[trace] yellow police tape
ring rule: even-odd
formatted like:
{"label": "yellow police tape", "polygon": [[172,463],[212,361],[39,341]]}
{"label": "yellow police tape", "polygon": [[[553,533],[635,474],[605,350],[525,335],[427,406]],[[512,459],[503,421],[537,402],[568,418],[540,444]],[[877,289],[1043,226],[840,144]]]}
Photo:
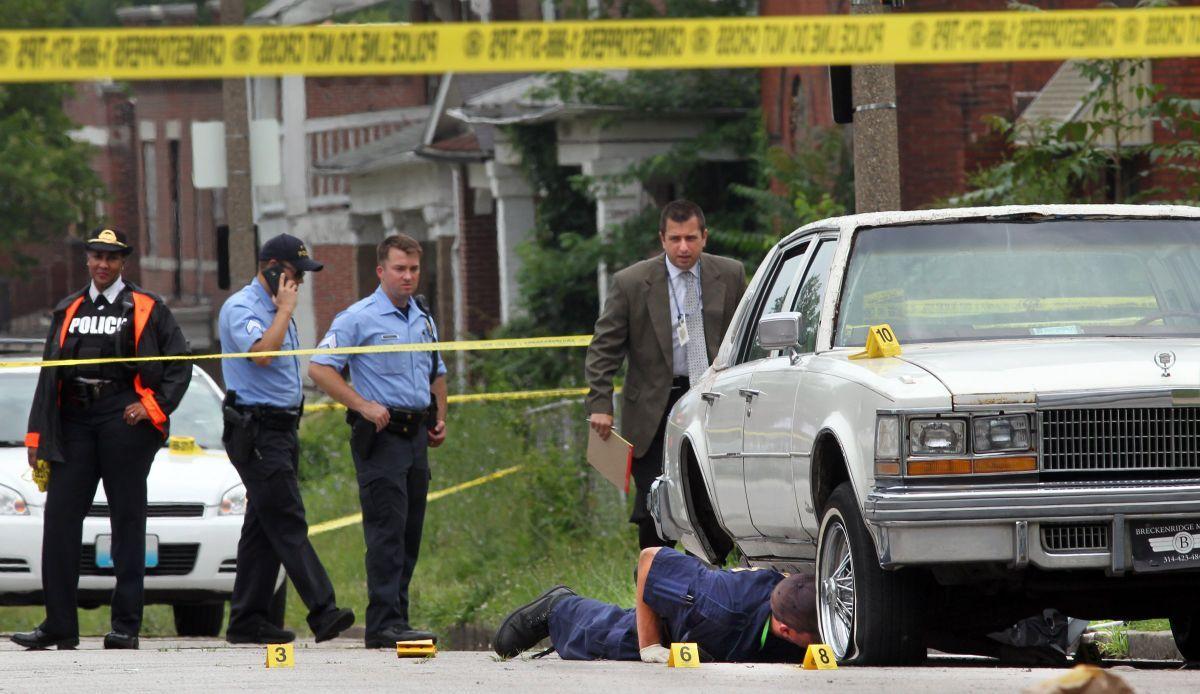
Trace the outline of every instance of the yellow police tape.
{"label": "yellow police tape", "polygon": [[204,79],[250,75],[367,75],[408,73],[549,71],[620,68],[651,69],[758,67],[784,65],[977,62],[1093,58],[1152,58],[1200,55],[1200,8],[1066,10],[1037,12],[893,13],[882,15],[834,15],[698,19],[619,20],[507,23],[455,23],[332,25],[292,27],[242,26],[0,31],[0,81],[67,81],[101,79]]}
{"label": "yellow police tape", "polygon": [[310,356],[326,354],[352,354],[431,351],[449,352],[574,347],[587,347],[592,337],[588,335],[568,336],[456,341],[446,342],[379,345],[251,352],[164,356],[45,360],[0,361],[0,369],[71,366],[162,361],[190,361],[216,359],[278,357],[285,356]]}
{"label": "yellow police tape", "polygon": [[[463,394],[451,395],[447,398],[449,404],[538,399],[561,397],[572,397],[586,395],[588,388],[562,388],[540,390]],[[344,410],[345,406],[336,402],[325,402],[305,405],[304,412],[314,412],[332,410]]]}
{"label": "yellow police tape", "polygon": [[[517,465],[456,485],[429,493],[426,501],[431,502],[450,495],[505,477],[521,470],[523,466]],[[310,526],[308,534],[310,537],[344,527],[361,523],[363,514],[358,513]]]}

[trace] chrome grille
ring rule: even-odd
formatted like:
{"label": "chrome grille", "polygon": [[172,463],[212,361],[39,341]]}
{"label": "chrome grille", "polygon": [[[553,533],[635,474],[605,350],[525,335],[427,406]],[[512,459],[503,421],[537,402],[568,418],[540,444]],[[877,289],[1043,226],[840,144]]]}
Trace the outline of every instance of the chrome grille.
{"label": "chrome grille", "polygon": [[1065,552],[1098,551],[1108,550],[1109,544],[1109,525],[1102,523],[1083,523],[1081,524],[1042,524],[1041,529],[1042,545],[1046,552]]}
{"label": "chrome grille", "polygon": [[1200,474],[1200,408],[1192,407],[1170,408],[1052,409],[1041,412],[1041,437],[1044,472],[1109,472],[1176,471]]}

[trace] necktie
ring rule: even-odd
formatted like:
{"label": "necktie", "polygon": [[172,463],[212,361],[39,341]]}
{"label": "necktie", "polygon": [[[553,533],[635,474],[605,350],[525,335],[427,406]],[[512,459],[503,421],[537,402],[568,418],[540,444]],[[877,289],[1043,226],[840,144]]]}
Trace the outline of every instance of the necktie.
{"label": "necktie", "polygon": [[104,294],[98,294],[94,302],[94,304],[98,310],[103,311],[109,304],[109,302]]}
{"label": "necktie", "polygon": [[695,385],[708,367],[708,361],[701,308],[695,273],[689,271],[681,274],[685,287],[684,307],[688,337],[686,348],[689,381]]}

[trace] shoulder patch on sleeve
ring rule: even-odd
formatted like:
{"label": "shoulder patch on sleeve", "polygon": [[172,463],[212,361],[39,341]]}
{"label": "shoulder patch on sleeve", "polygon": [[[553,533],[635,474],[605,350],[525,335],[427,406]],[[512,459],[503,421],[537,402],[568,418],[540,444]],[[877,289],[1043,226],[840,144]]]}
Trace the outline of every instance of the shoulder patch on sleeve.
{"label": "shoulder patch on sleeve", "polygon": [[253,335],[257,332],[265,332],[263,326],[259,321],[255,320],[251,320],[246,323],[246,330],[248,334]]}
{"label": "shoulder patch on sleeve", "polygon": [[334,348],[338,347],[335,333],[330,332],[324,338],[317,346],[319,348]]}

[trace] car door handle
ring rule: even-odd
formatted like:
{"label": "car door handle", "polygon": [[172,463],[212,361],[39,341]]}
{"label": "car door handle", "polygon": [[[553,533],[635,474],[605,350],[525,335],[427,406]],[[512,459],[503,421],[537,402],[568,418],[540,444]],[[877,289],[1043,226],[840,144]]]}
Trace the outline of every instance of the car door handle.
{"label": "car door handle", "polygon": [[722,397],[722,393],[718,392],[703,392],[700,396],[703,400],[710,404],[713,404]]}
{"label": "car door handle", "polygon": [[754,398],[763,394],[762,391],[754,389],[748,388],[739,388],[739,394],[748,401]]}

